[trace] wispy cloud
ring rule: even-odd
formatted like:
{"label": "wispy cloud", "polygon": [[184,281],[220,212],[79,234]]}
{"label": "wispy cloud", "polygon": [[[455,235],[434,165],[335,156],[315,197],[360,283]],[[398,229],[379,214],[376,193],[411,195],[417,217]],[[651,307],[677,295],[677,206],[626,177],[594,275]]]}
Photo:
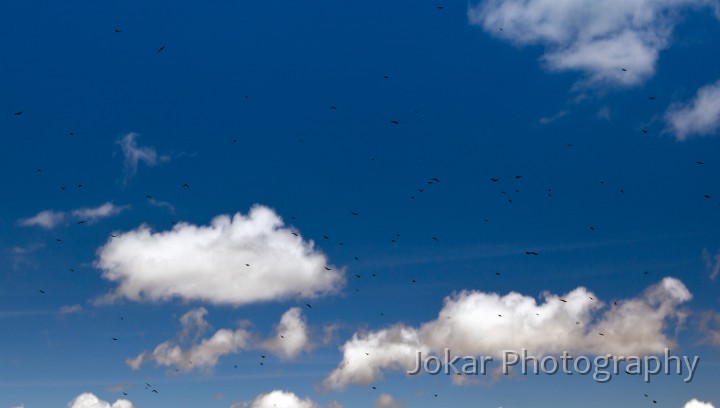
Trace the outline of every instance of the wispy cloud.
{"label": "wispy cloud", "polygon": [[52,229],[59,225],[65,221],[65,213],[60,211],[44,210],[33,216],[29,218],[22,219],[18,221],[19,225],[28,227],[31,226],[37,226],[41,227],[45,229]]}
{"label": "wispy cloud", "polygon": [[568,110],[563,110],[553,115],[548,117],[544,117],[540,118],[538,122],[543,125],[547,125],[552,123],[566,116],[570,113]]}
{"label": "wispy cloud", "polygon": [[81,305],[77,304],[73,304],[75,305],[70,305],[62,306],[59,310],[60,315],[74,314],[82,312],[83,309]]}
{"label": "wispy cloud", "polygon": [[107,202],[97,207],[91,208],[81,208],[72,211],[72,215],[77,218],[91,222],[94,222],[100,219],[117,215],[130,207],[129,205],[121,206],[116,206],[111,202]]}
{"label": "wispy cloud", "polygon": [[[117,215],[130,207],[129,205],[121,206],[116,206],[111,202],[107,202],[97,207],[75,209],[69,212],[75,218],[92,223],[101,219]],[[44,210],[32,217],[19,220],[18,224],[22,226],[38,226],[47,229],[52,229],[60,225],[65,223],[68,217],[68,213],[62,211],[48,210]]]}
{"label": "wispy cloud", "polygon": [[720,80],[710,84],[706,85],[698,90],[695,96],[691,101],[684,103],[678,103],[669,107],[665,115],[668,126],[666,130],[674,134],[677,140],[685,140],[693,136],[704,136],[712,134],[716,132],[720,129]]}
{"label": "wispy cloud", "polygon": [[639,84],[653,75],[660,51],[669,46],[672,31],[681,19],[680,12],[685,9],[713,5],[710,0],[614,0],[606,1],[584,0],[565,1],[549,0],[484,0],[468,9],[470,23],[481,25],[488,33],[518,45],[541,45],[546,48],[542,59],[551,71],[580,71],[586,74],[585,85],[601,85],[630,86]]}
{"label": "wispy cloud", "polygon": [[161,162],[169,160],[169,156],[159,156],[154,147],[142,147],[138,145],[137,141],[139,134],[132,132],[127,134],[117,142],[121,147],[124,157],[124,164],[125,170],[124,182],[127,183],[137,172],[140,161],[150,168]]}
{"label": "wispy cloud", "polygon": [[720,273],[720,253],[713,255],[710,252],[707,248],[703,248],[703,258],[706,264],[706,267],[710,273],[710,279],[715,280]]}
{"label": "wispy cloud", "polygon": [[504,296],[476,291],[464,291],[446,298],[437,319],[415,328],[400,324],[373,332],[357,333],[342,346],[343,362],[322,382],[325,387],[332,390],[356,383],[367,384],[381,378],[383,370],[411,370],[418,352],[440,354],[448,347],[456,355],[489,355],[500,358],[503,350],[525,348],[540,355],[559,354],[565,350],[575,353],[630,355],[645,355],[661,352],[666,347],[673,347],[675,343],[664,334],[669,320],[681,321],[685,315],[676,308],[679,304],[691,299],[691,294],[681,281],[667,277],[659,283],[650,287],[640,296],[616,302],[609,308],[592,293],[581,287],[561,296],[544,293],[545,303],[538,304],[534,297],[511,293]]}
{"label": "wispy cloud", "polygon": [[135,301],[163,301],[175,298],[204,301],[216,304],[238,305],[283,299],[293,296],[310,298],[336,292],[345,284],[344,271],[330,266],[324,254],[314,248],[314,243],[304,241],[300,235],[290,228],[284,227],[282,219],[270,208],[258,205],[252,208],[248,215],[218,216],[208,226],[198,226],[180,222],[171,231],[153,232],[145,224],[134,230],[118,234],[99,249],[96,266],[103,270],[103,278],[119,284],[115,290],[97,301],[111,302],[119,298],[126,298]]}

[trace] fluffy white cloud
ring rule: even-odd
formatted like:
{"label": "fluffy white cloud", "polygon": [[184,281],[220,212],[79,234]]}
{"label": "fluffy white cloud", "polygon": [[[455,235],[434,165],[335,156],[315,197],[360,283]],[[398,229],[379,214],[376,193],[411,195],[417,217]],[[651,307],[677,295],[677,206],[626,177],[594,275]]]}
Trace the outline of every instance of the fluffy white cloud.
{"label": "fluffy white cloud", "polygon": [[158,366],[173,366],[185,372],[195,369],[208,370],[214,367],[223,355],[236,353],[249,346],[251,333],[243,328],[235,330],[223,329],[217,331],[209,339],[204,339],[198,343],[197,339],[210,327],[204,317],[207,313],[206,309],[201,307],[189,311],[180,318],[182,329],[178,335],[178,340],[183,343],[192,337],[192,345],[185,350],[176,341],[167,341],[157,345],[151,354],[144,352],[134,358],[127,358],[126,362],[132,369],[138,369],[143,364],[150,361],[155,361]]}
{"label": "fluffy white cloud", "polygon": [[68,408],[133,408],[134,406],[130,401],[123,399],[119,399],[112,404],[101,400],[93,394],[89,393],[83,393],[77,397],[68,404]]}
{"label": "fluffy white cloud", "polygon": [[131,132],[126,135],[117,142],[121,147],[124,156],[125,176],[125,183],[137,173],[138,164],[142,162],[149,167],[153,167],[160,161],[165,161],[169,160],[169,156],[158,156],[158,155],[154,147],[140,147],[137,143],[138,133]]}
{"label": "fluffy white cloud", "polygon": [[119,214],[130,206],[116,206],[111,202],[107,202],[97,207],[91,208],[82,208],[71,211],[73,216],[82,220],[86,220],[90,222],[94,222],[100,219],[110,217]]}
{"label": "fluffy white cloud", "polygon": [[666,113],[665,118],[669,126],[668,130],[675,134],[677,140],[684,140],[695,135],[702,136],[709,135],[716,132],[720,127],[720,80],[699,89],[696,94],[693,100],[686,103],[672,104]]}
{"label": "fluffy white cloud", "polygon": [[248,405],[252,408],[320,408],[320,406],[309,398],[301,399],[294,393],[280,390],[275,390],[266,394],[262,394],[256,397],[257,398]]}
{"label": "fluffy white cloud", "polygon": [[314,248],[313,241],[306,242],[293,230],[284,226],[281,218],[270,208],[256,204],[247,216],[237,213],[232,217],[225,215],[214,218],[209,226],[198,226],[186,223],[177,223],[171,231],[153,232],[145,225],[125,233],[120,233],[99,249],[96,266],[102,269],[104,278],[120,284],[115,291],[100,300],[109,301],[122,297],[136,301],[158,301],[176,298],[205,301],[216,304],[240,305],[286,298],[291,296],[312,297],[337,292],[345,283],[344,271],[329,266],[326,256]]}
{"label": "fluffy white cloud", "polygon": [[51,210],[44,210],[32,217],[19,220],[18,223],[22,226],[38,226],[47,229],[51,229],[57,226],[62,223],[65,219],[65,214],[62,212],[58,212]]}
{"label": "fluffy white cloud", "polygon": [[[235,330],[227,329],[217,330],[210,338],[198,340],[210,327],[209,323],[204,319],[208,311],[203,307],[187,311],[180,319],[182,329],[178,334],[176,340],[166,341],[160,344],[150,353],[145,351],[133,358],[126,359],[126,363],[134,370],[139,369],[143,364],[153,361],[159,366],[175,367],[177,371],[188,372],[195,369],[202,370],[210,370],[215,367],[222,356],[252,349],[262,349],[267,350],[281,358],[288,359],[296,357],[299,353],[310,349],[311,345],[304,317],[300,308],[292,308],[285,312],[276,328],[276,334],[273,338],[262,341],[257,335],[242,327]],[[248,322],[242,322],[241,326],[245,326]],[[183,343],[191,343],[183,348]]]}
{"label": "fluffy white cloud", "polygon": [[383,393],[375,400],[375,408],[402,408],[406,405],[400,403],[393,398],[390,394]]}
{"label": "fluffy white cloud", "polygon": [[712,403],[702,402],[696,399],[692,399],[685,404],[683,408],[714,408],[714,406]]}
{"label": "fluffy white cloud", "polygon": [[673,29],[680,19],[679,11],[691,7],[707,6],[714,3],[709,0],[483,0],[476,6],[470,7],[468,14],[471,23],[480,25],[492,35],[519,45],[541,45],[545,47],[544,61],[551,70],[585,72],[589,83],[628,86],[640,83],[653,75],[659,52],[668,46]]}
{"label": "fluffy white cloud", "polygon": [[312,346],[310,340],[306,322],[303,316],[300,308],[295,307],[290,309],[284,313],[275,329],[276,333],[274,337],[263,342],[262,347],[284,359],[290,359],[296,357],[300,352],[309,350]]}
{"label": "fluffy white cloud", "polygon": [[454,355],[491,355],[500,360],[503,350],[525,348],[533,355],[561,354],[564,350],[572,354],[584,354],[647,355],[662,352],[665,347],[673,348],[674,342],[664,334],[670,320],[682,320],[685,315],[677,309],[679,304],[691,299],[691,294],[681,281],[673,278],[665,278],[659,283],[650,287],[640,296],[615,302],[608,308],[592,293],[581,287],[561,297],[548,293],[544,293],[544,302],[539,304],[534,297],[511,293],[504,296],[476,291],[464,291],[447,297],[437,319],[426,323],[417,328],[399,325],[373,332],[356,334],[341,347],[344,357],[342,363],[324,380],[323,385],[330,389],[339,389],[348,384],[373,382],[382,376],[382,370],[414,370],[418,350],[426,355],[431,352],[441,356],[447,347]]}

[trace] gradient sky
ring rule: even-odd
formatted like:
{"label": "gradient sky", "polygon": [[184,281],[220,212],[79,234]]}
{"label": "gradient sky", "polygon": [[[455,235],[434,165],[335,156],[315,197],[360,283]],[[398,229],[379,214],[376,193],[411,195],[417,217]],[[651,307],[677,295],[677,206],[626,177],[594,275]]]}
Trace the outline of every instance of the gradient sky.
{"label": "gradient sky", "polygon": [[[720,404],[716,373],[720,368],[720,310],[717,275],[720,268],[720,6],[713,0],[610,1],[486,0],[471,3],[434,1],[304,2],[109,2],[8,1],[0,15],[0,186],[0,407],[264,407],[284,397],[292,407],[490,407],[619,406],[710,407],[689,400]],[[490,337],[511,347],[541,341],[539,353],[558,354],[550,329],[568,330],[559,342],[588,355],[611,353],[639,335],[631,349],[654,355],[656,339],[679,354],[701,357],[694,381],[684,384],[682,376],[655,377],[650,384],[627,374],[601,385],[588,376],[481,376],[463,385],[444,375],[410,377],[390,354],[371,377],[348,377],[333,385],[328,380],[356,339],[380,337],[372,352],[391,350],[381,335],[401,327],[417,335],[426,322],[442,325],[444,301],[474,294],[484,297],[448,338],[491,355]],[[237,343],[204,364],[186,365],[187,350],[218,334],[235,332]],[[503,302],[511,292],[551,305],[556,315],[545,328]],[[588,320],[577,326],[556,299],[582,287],[595,299],[578,301]],[[507,305],[506,319],[533,329],[517,332],[496,320],[492,305]],[[664,284],[687,290],[687,299],[673,300],[677,292],[652,294]],[[297,343],[291,348],[277,338],[285,329]],[[181,354],[152,354],[164,342]],[[421,336],[420,343],[436,350],[444,345]],[[594,334],[602,326],[615,330],[600,340]],[[82,393],[92,393],[101,403],[82,402]],[[253,223],[252,212],[270,223]]]}

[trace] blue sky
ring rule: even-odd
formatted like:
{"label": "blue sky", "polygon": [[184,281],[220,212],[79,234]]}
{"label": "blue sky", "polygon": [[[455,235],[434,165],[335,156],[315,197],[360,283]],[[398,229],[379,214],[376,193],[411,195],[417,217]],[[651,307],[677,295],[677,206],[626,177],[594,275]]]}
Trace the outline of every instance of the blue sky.
{"label": "blue sky", "polygon": [[[720,405],[716,376],[720,363],[719,268],[720,152],[720,6],[713,0],[614,1],[484,0],[472,3],[395,1],[362,3],[161,2],[16,2],[6,4],[0,19],[0,130],[0,175],[4,193],[0,215],[0,407],[299,407],[528,407],[582,404],[588,407],[660,405],[670,407],[705,408]],[[496,355],[499,349],[525,347],[541,355],[626,353],[642,356],[659,354],[666,345],[675,353],[701,358],[694,380],[686,384],[681,376],[657,376],[649,383],[622,373],[603,385],[581,375],[481,376],[465,381],[443,375],[406,376],[408,356],[418,350],[439,354],[446,346],[470,355]]]}

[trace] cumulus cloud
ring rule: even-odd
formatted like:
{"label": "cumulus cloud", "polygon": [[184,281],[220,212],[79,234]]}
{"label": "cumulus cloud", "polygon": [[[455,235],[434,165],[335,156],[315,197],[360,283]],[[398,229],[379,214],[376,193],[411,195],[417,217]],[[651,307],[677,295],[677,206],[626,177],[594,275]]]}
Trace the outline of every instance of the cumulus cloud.
{"label": "cumulus cloud", "polygon": [[320,405],[314,402],[309,398],[301,399],[295,394],[291,392],[279,390],[275,390],[269,393],[257,396],[248,406],[251,408],[320,408]]}
{"label": "cumulus cloud", "polygon": [[159,366],[175,367],[177,371],[188,372],[194,369],[208,371],[215,367],[222,356],[252,349],[265,349],[283,359],[295,358],[299,353],[310,349],[311,345],[304,317],[300,308],[292,308],[285,312],[276,326],[276,335],[270,339],[260,340],[258,335],[244,328],[250,323],[241,321],[239,329],[219,329],[211,337],[200,340],[201,336],[211,327],[205,319],[208,310],[201,307],[189,311],[180,318],[182,328],[174,340],[162,342],[152,352],[144,351],[135,357],[126,359],[126,363],[134,370],[139,369],[143,364],[153,361]]}
{"label": "cumulus cloud", "polygon": [[406,405],[400,403],[393,398],[390,394],[383,393],[375,400],[375,408],[402,408]]}
{"label": "cumulus cloud", "polygon": [[171,231],[154,232],[144,225],[125,233],[119,233],[98,250],[96,266],[103,270],[103,278],[119,284],[115,290],[100,300],[110,302],[118,298],[125,298],[135,301],[161,301],[177,298],[238,306],[250,303],[283,299],[291,296],[314,297],[336,292],[345,284],[344,271],[329,266],[326,256],[314,248],[313,241],[305,241],[293,230],[284,226],[281,218],[270,208],[256,204],[246,216],[238,213],[232,217],[225,215],[214,218],[209,226],[198,226],[183,222],[176,224]]}
{"label": "cumulus cloud", "polygon": [[153,167],[160,161],[165,161],[169,160],[169,156],[158,156],[158,155],[154,147],[144,147],[138,146],[137,142],[138,134],[133,132],[126,135],[117,142],[121,147],[124,156],[125,176],[125,183],[137,173],[138,165],[142,161],[147,167]]}
{"label": "cumulus cloud", "polygon": [[471,6],[468,12],[470,22],[481,26],[492,35],[519,45],[544,45],[545,51],[542,59],[549,69],[557,71],[581,71],[587,75],[587,83],[592,85],[607,84],[619,86],[630,86],[639,84],[653,75],[660,51],[668,47],[673,28],[680,21],[679,12],[687,8],[712,5],[711,0],[610,0],[606,1],[584,0],[565,1],[549,0],[482,0],[475,6]]}
{"label": "cumulus cloud", "polygon": [[[173,366],[185,372],[195,369],[208,370],[214,367],[223,355],[236,353],[240,350],[247,348],[249,344],[251,333],[242,327],[236,330],[224,329],[218,330],[211,337],[198,342],[198,338],[210,327],[204,317],[207,313],[206,309],[201,307],[189,311],[180,318],[182,329],[178,334],[178,341],[167,341],[160,344],[150,353],[145,351],[134,358],[127,358],[126,363],[133,369],[139,369],[142,364],[153,361],[160,366]],[[192,345],[184,350],[179,343],[185,342],[192,337]]]}
{"label": "cumulus cloud", "polygon": [[22,226],[37,226],[41,227],[45,229],[52,229],[64,222],[65,218],[65,213],[51,210],[44,210],[32,217],[19,220],[18,223]]}
{"label": "cumulus cloud", "polygon": [[297,356],[300,352],[309,350],[312,346],[310,340],[306,322],[299,307],[294,307],[285,312],[275,329],[276,333],[274,337],[262,343],[262,347],[284,359],[291,359]]}
{"label": "cumulus cloud", "polygon": [[693,99],[686,103],[681,103],[675,104],[669,107],[666,113],[665,118],[668,124],[668,130],[674,134],[677,140],[685,140],[692,136],[705,136],[715,133],[720,127],[720,80],[699,89]]}
{"label": "cumulus cloud", "polygon": [[388,328],[366,333],[357,333],[341,347],[344,358],[340,365],[322,382],[327,389],[340,389],[348,384],[359,383],[366,384],[381,378],[383,370],[414,370],[418,350],[424,355],[431,353],[442,356],[445,348],[451,349],[453,355],[490,355],[500,360],[503,350],[524,348],[534,355],[560,354],[564,351],[574,354],[648,355],[663,352],[665,347],[673,348],[674,342],[665,335],[669,320],[680,322],[686,315],[678,310],[678,305],[691,299],[692,295],[681,281],[673,278],[665,278],[659,283],[648,288],[640,296],[615,302],[608,307],[591,292],[581,286],[562,296],[544,293],[544,302],[538,303],[535,298],[512,292],[504,296],[476,291],[463,291],[446,298],[437,319],[415,328],[399,324]]}
{"label": "cumulus cloud", "polygon": [[72,215],[77,218],[90,222],[94,222],[100,219],[117,215],[128,208],[130,206],[116,206],[111,202],[107,202],[97,207],[91,208],[81,208],[72,211]]}
{"label": "cumulus cloud", "polygon": [[692,399],[685,404],[683,408],[714,408],[714,406],[712,403],[704,402],[700,401],[696,399]]}
{"label": "cumulus cloud", "polygon": [[119,399],[112,404],[101,400],[97,397],[91,393],[83,393],[75,398],[68,404],[68,408],[133,408],[134,406],[130,401],[123,399]]}

